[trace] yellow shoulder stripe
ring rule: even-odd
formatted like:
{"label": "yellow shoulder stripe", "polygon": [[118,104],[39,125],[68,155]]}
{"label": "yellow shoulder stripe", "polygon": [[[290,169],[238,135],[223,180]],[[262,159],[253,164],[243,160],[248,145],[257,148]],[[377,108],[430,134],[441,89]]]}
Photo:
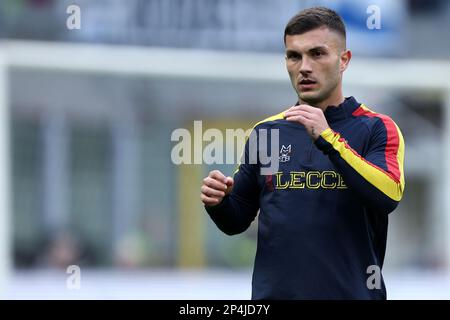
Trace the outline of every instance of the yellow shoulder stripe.
{"label": "yellow shoulder stripe", "polygon": [[[258,122],[253,126],[252,131],[260,124],[271,121],[279,120],[280,119],[284,119],[284,115],[285,111],[284,111],[269,117],[263,120]],[[235,175],[239,170],[240,166],[240,162],[234,172]],[[247,136],[245,143],[246,144],[248,140],[248,138]],[[245,151],[244,149],[243,153]],[[245,146],[244,147],[245,149]]]}
{"label": "yellow shoulder stripe", "polygon": [[261,121],[260,121],[253,126],[253,130],[257,125],[264,123],[265,122],[273,121],[281,119],[284,119],[284,111],[269,117]]}

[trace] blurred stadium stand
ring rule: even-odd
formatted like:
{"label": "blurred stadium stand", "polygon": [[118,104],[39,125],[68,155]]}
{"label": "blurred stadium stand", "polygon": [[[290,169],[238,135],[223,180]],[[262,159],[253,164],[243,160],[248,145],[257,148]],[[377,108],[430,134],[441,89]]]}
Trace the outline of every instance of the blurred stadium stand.
{"label": "blurred stadium stand", "polygon": [[[0,3],[0,114],[10,146],[0,143],[0,169],[11,167],[10,185],[0,186],[0,207],[12,207],[4,225],[2,256],[11,256],[12,273],[7,261],[0,270],[8,284],[4,296],[11,298],[224,298],[249,298],[250,278],[256,244],[256,223],[244,234],[230,238],[220,233],[202,210],[198,195],[200,178],[215,167],[232,174],[234,165],[205,165],[175,166],[170,159],[172,131],[177,128],[191,128],[194,120],[204,120],[204,128],[246,128],[296,101],[284,68],[282,35],[286,21],[301,8],[314,5],[327,5],[340,11],[349,27],[349,47],[353,50],[354,59],[344,78],[345,95],[353,95],[376,110],[392,116],[402,130],[406,141],[406,196],[391,219],[385,269],[390,298],[450,298],[450,200],[448,196],[450,177],[450,84],[450,43],[437,36],[450,29],[450,1],[335,1],[131,0],[126,2],[118,0],[76,1],[82,11],[82,30],[66,30],[66,7],[74,1],[36,0],[5,0]],[[65,287],[65,266],[77,264],[83,271],[83,291],[69,293]],[[366,6],[378,3],[382,13],[382,28],[379,32],[365,28]],[[210,296],[213,286],[223,289],[223,296]],[[39,288],[48,284],[49,292],[44,295]],[[127,294],[120,289],[128,278]],[[2,69],[2,56],[7,64]]]}

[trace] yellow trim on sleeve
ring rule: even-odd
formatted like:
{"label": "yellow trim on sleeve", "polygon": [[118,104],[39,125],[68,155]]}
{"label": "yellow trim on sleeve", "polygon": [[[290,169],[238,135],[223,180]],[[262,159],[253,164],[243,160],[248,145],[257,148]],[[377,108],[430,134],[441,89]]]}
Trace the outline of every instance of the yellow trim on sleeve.
{"label": "yellow trim on sleeve", "polygon": [[345,142],[339,141],[341,137],[339,134],[335,133],[329,128],[325,130],[320,134],[327,142],[331,144],[334,149],[339,152],[341,158],[345,161],[363,177],[370,183],[390,198],[396,201],[400,201],[402,197],[404,188],[403,164],[404,154],[404,140],[397,126],[397,130],[399,134],[399,146],[397,154],[397,159],[401,173],[400,182],[397,182],[379,168],[376,167],[358,155],[352,150],[348,146]]}

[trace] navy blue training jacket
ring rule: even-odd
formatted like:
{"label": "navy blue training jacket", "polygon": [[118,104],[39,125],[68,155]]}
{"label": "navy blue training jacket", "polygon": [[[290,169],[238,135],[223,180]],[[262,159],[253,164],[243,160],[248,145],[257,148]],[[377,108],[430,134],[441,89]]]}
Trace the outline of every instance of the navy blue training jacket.
{"label": "navy blue training jacket", "polygon": [[[250,161],[249,139],[246,144],[242,162],[235,174],[232,192],[218,205],[205,208],[220,230],[229,235],[237,234],[246,230],[258,214],[258,237],[252,284],[252,299],[387,299],[383,277],[376,281],[377,271],[382,268],[385,254],[388,223],[388,214],[394,210],[402,197],[404,188],[403,162],[404,154],[404,142],[400,130],[390,117],[373,112],[350,96],[341,105],[328,107],[324,113],[330,128],[321,133],[314,143],[302,125],[284,120],[284,112],[259,122],[252,131],[258,136],[262,129],[270,134],[270,129],[279,129],[279,163],[278,170],[272,174],[261,175],[262,161]],[[270,154],[270,142],[266,150]]]}

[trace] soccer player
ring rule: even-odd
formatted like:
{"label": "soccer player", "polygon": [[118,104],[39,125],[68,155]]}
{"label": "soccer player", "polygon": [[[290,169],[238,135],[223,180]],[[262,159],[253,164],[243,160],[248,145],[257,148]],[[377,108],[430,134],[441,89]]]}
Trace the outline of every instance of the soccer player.
{"label": "soccer player", "polygon": [[[259,212],[258,237],[252,284],[252,299],[386,299],[386,289],[380,272],[383,265],[387,240],[388,214],[395,209],[402,197],[404,189],[403,161],[404,157],[404,143],[400,130],[391,118],[373,111],[353,97],[344,98],[342,91],[342,77],[353,55],[346,47],[346,31],[342,20],[336,12],[321,6],[304,10],[292,18],[286,26],[284,35],[287,71],[298,96],[296,105],[257,124],[252,131],[257,134],[262,129],[279,129],[279,169],[271,175],[261,175],[261,162],[242,161],[233,179],[214,169],[204,180],[201,189],[201,199],[208,213],[219,229],[229,235],[237,234],[246,230]],[[249,139],[246,144],[243,159],[250,159]]]}

